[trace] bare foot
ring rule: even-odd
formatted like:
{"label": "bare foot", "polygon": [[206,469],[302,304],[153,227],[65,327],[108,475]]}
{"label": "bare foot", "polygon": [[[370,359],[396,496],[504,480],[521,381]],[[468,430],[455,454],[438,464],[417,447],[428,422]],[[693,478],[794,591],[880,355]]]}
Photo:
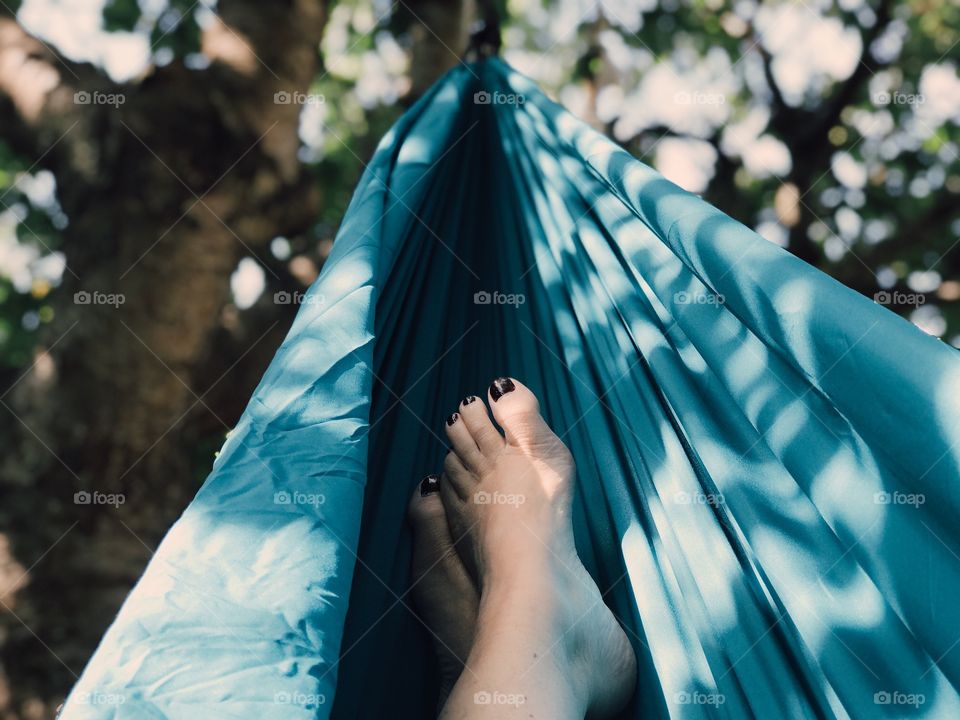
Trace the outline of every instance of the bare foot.
{"label": "bare foot", "polygon": [[578,700],[590,717],[607,718],[623,707],[632,694],[636,673],[636,658],[625,633],[603,601],[601,593],[579,559],[574,542],[571,512],[575,466],[571,454],[542,418],[536,397],[519,381],[502,377],[489,386],[489,406],[505,437],[494,426],[482,401],[468,396],[446,423],[453,451],[446,457],[440,492],[453,536],[464,536],[461,553],[481,592],[481,625],[488,608],[491,618],[502,609],[533,620],[523,628],[542,652],[534,652],[531,663],[554,662],[566,667]]}
{"label": "bare foot", "polygon": [[409,502],[408,513],[413,529],[413,556],[412,561],[413,579],[412,594],[419,613],[430,631],[438,659],[440,674],[440,708],[461,673],[473,643],[478,611],[479,597],[475,585],[456,550],[438,490],[439,476],[433,475],[424,479]]}

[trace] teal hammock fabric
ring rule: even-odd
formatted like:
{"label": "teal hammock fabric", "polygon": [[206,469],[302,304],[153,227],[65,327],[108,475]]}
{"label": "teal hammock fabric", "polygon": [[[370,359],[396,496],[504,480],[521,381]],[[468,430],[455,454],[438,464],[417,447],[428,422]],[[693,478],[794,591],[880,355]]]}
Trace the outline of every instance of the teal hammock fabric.
{"label": "teal hammock fabric", "polygon": [[956,351],[812,268],[668,181],[547,99],[533,84],[497,59],[448,72],[385,136],[359,184],[327,263],[203,487],[166,537],[68,699],[63,718],[258,718],[427,718],[434,712],[436,680],[426,631],[411,611],[406,501],[420,477],[441,467],[446,450],[441,421],[467,393],[480,393],[495,375],[516,375],[540,396],[547,418],[579,463],[574,527],[581,556],[634,643],[639,660],[638,690],[626,718],[785,718],[960,717],[960,501],[960,359]]}

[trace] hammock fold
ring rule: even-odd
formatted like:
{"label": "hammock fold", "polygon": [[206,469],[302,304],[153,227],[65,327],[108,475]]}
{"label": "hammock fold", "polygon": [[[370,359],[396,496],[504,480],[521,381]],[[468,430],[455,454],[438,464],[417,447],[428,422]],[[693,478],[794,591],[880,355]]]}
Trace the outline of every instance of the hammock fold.
{"label": "hammock fold", "polygon": [[365,171],[320,277],[306,295],[295,322],[198,494],[163,541],[69,697],[62,718],[259,718],[425,718],[436,709],[436,674],[427,632],[412,611],[406,503],[419,478],[443,466],[442,418],[497,375],[517,376],[540,396],[545,416],[578,460],[574,526],[581,557],[636,648],[640,666],[636,698],[622,717],[960,718],[960,499],[960,358],[955,350],[816,270],[670,182],[550,101],[532,83],[495,58],[449,72],[387,133]]}

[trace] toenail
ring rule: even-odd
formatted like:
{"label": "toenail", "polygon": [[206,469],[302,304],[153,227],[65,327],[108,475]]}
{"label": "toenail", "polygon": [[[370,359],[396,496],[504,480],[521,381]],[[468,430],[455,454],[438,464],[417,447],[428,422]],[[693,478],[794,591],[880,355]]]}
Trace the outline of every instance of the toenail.
{"label": "toenail", "polygon": [[456,422],[459,417],[459,414],[455,412],[455,413],[451,414],[446,420],[446,425],[451,426]]}
{"label": "toenail", "polygon": [[513,391],[517,388],[511,378],[505,377],[494,380],[491,384],[489,390],[490,395],[494,402],[500,399],[505,394]]}
{"label": "toenail", "polygon": [[471,395],[466,397],[462,400],[461,405],[464,406],[468,405],[474,402],[478,399],[477,396],[475,396]]}
{"label": "toenail", "polygon": [[440,476],[435,474],[426,476],[420,483],[420,495],[423,497],[439,492],[439,486]]}

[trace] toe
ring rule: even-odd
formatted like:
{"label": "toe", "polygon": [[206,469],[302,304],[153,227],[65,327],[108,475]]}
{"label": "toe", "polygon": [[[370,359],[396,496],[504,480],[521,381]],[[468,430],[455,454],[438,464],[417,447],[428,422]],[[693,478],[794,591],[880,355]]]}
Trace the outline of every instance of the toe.
{"label": "toe", "polygon": [[[413,529],[416,565],[426,567],[430,565],[453,545],[445,511],[440,492],[440,476],[430,475],[423,479],[413,493],[408,505],[408,516]],[[435,557],[423,557],[429,555]]]}
{"label": "toe", "polygon": [[410,589],[419,610],[438,643],[442,675],[446,674],[451,682],[455,681],[470,650],[477,610],[478,596],[472,580],[458,552],[442,498],[444,483],[435,475],[427,477],[414,491],[409,503],[409,516],[413,531],[412,569],[413,579]]}
{"label": "toe", "polygon": [[465,467],[456,452],[451,451],[446,456],[444,462],[444,469],[442,485],[447,486],[462,500],[469,497],[478,481],[477,477]]}
{"label": "toe", "polygon": [[475,472],[480,470],[484,459],[483,455],[460,414],[455,412],[447,418],[445,425],[447,434],[454,452],[465,468]]}
{"label": "toe", "polygon": [[439,475],[427,475],[415,489],[408,505],[408,514],[415,527],[419,524],[428,523],[437,516],[444,518],[444,511],[439,493]]}
{"label": "toe", "polygon": [[505,377],[493,380],[488,390],[491,409],[496,420],[504,431],[507,443],[519,447],[528,448],[542,448],[557,443],[558,439],[541,415],[539,403],[535,395],[524,385],[516,379]]}
{"label": "toe", "polygon": [[504,447],[504,439],[491,420],[485,405],[477,396],[468,396],[461,402],[459,413],[464,425],[467,429],[483,456],[494,456]]}
{"label": "toe", "polygon": [[441,557],[451,552],[456,553],[454,536],[449,521],[447,506],[455,508],[462,503],[448,479],[439,475],[430,475],[423,479],[413,493],[408,505],[408,516],[413,530],[414,550],[414,565],[415,573],[418,577],[433,567]]}
{"label": "toe", "polygon": [[448,478],[444,477],[444,481],[441,483],[440,496],[446,519],[455,543],[462,540],[463,531],[461,527],[462,513],[465,501],[454,484]]}

